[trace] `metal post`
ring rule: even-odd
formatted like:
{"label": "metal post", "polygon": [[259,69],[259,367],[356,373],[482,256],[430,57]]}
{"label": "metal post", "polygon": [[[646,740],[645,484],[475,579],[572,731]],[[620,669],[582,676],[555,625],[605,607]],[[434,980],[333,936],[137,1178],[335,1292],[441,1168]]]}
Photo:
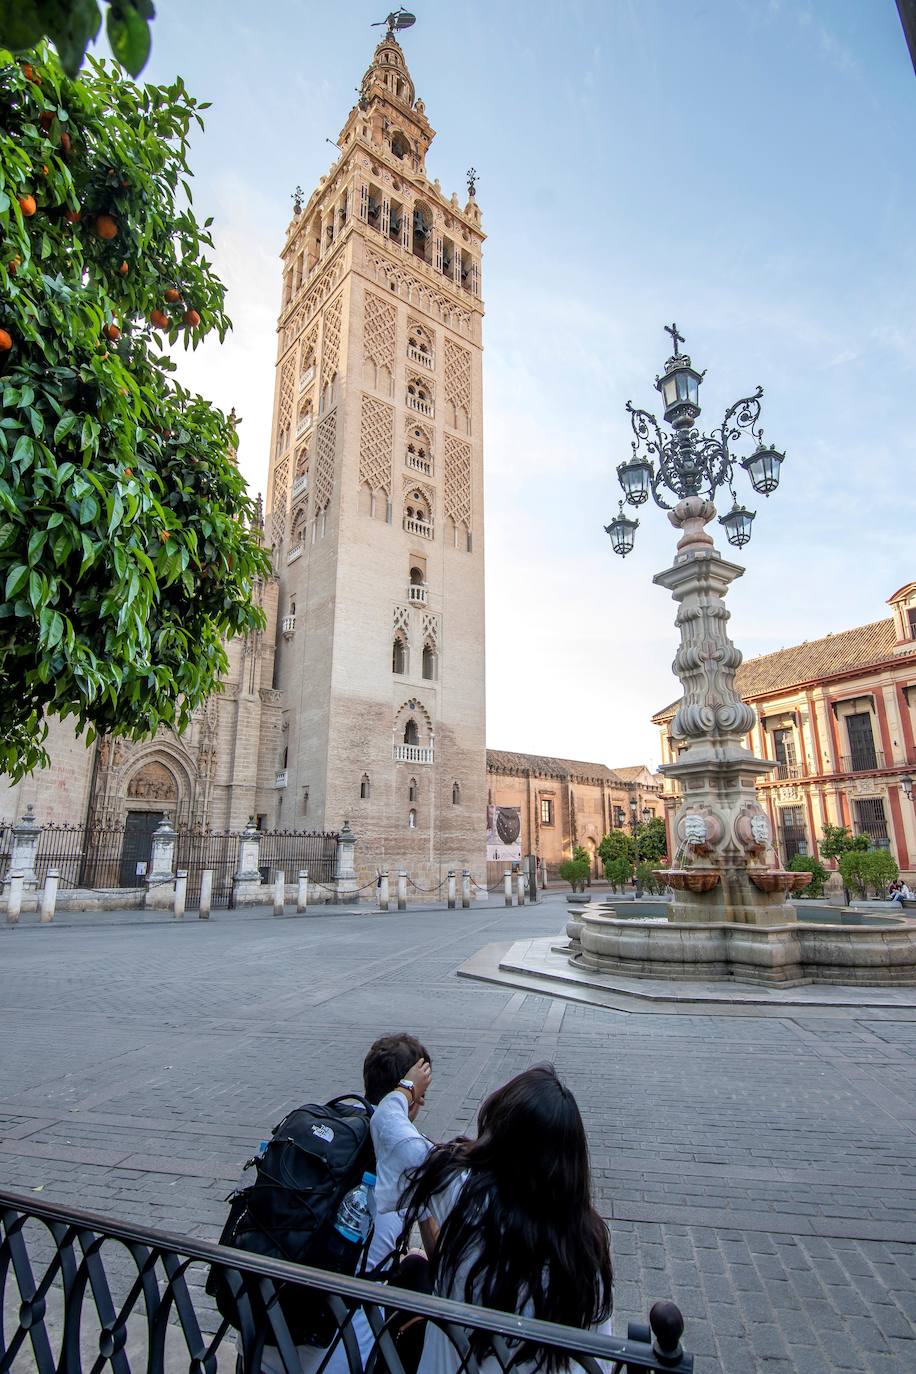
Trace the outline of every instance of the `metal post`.
{"label": "metal post", "polygon": [[274,884],[273,897],[273,917],[283,917],[285,908],[285,872],[282,870],[277,870]]}
{"label": "metal post", "polygon": [[456,876],[454,871],[450,870],[447,875],[447,901],[448,909],[454,910],[456,906]]}
{"label": "metal post", "polygon": [[379,897],[379,909],[387,912],[390,908],[390,894],[389,873],[387,869],[383,869],[380,874]]}
{"label": "metal post", "polygon": [[469,908],[471,900],[471,874],[469,868],[463,868],[461,878],[461,904],[463,909]]}
{"label": "metal post", "polygon": [[40,923],[51,923],[54,917],[59,883],[59,871],[54,868],[48,871],[42,893],[40,911]]}
{"label": "metal post", "polygon": [[297,903],[296,905],[297,913],[306,913],[308,908],[308,870],[302,870],[298,873],[297,896]]}
{"label": "metal post", "polygon": [[520,866],[516,878],[517,905],[522,907],[525,903],[525,897],[524,874]]}
{"label": "metal post", "polygon": [[397,907],[400,912],[406,909],[407,887],[407,871],[401,868],[398,873],[397,882]]}
{"label": "metal post", "polygon": [[200,895],[199,899],[198,918],[202,920],[209,920],[212,901],[213,870],[203,870],[201,874]]}
{"label": "metal post", "polygon": [[510,867],[504,870],[504,897],[506,906],[512,906],[512,876]]}
{"label": "metal post", "polygon": [[176,875],[174,895],[173,913],[176,920],[184,918],[186,901],[187,879],[187,870],[178,870]]}
{"label": "metal post", "polygon": [[9,880],[9,889],[7,907],[7,924],[18,924],[21,910],[23,886],[23,878],[21,874],[15,874]]}

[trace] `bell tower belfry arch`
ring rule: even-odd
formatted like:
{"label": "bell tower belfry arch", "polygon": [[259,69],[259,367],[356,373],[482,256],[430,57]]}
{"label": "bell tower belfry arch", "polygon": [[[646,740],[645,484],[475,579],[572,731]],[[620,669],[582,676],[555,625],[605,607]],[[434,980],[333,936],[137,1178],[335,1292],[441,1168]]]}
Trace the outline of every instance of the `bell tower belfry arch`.
{"label": "bell tower belfry arch", "polygon": [[276,680],[288,709],[274,825],[337,829],[348,817],[360,841],[356,857],[367,868],[404,866],[421,881],[467,865],[482,875],[485,855],[484,614],[483,548],[481,219],[472,175],[464,205],[427,175],[427,155],[435,135],[389,20],[337,142],[341,154],[307,200],[299,194],[282,253],[283,279],[266,523],[280,580]]}

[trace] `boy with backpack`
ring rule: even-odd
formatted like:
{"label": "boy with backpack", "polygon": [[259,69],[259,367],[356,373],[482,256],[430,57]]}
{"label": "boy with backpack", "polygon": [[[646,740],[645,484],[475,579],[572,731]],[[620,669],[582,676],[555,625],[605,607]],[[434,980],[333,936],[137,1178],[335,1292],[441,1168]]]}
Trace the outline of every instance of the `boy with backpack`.
{"label": "boy with backpack", "polygon": [[[380,1190],[369,1186],[368,1199],[374,1227],[368,1247],[342,1245],[334,1225],[341,1201],[356,1184],[374,1176],[375,1160],[368,1127],[372,1110],[404,1077],[417,1060],[430,1057],[417,1037],[401,1033],[379,1037],[370,1047],[363,1065],[364,1098],[353,1095],[295,1109],[279,1124],[258,1155],[244,1167],[257,1166],[254,1184],[233,1194],[229,1217],[219,1241],[234,1248],[322,1268],[365,1275],[383,1277],[422,1291],[430,1291],[423,1262],[411,1256],[396,1277],[389,1271],[402,1231],[402,1219],[396,1210],[398,1198],[382,1178]],[[328,1356],[337,1329],[320,1294],[290,1289],[280,1299],[304,1374],[321,1368],[323,1374],[343,1374],[349,1365],[341,1339]],[[222,1315],[239,1328],[235,1306],[221,1271],[213,1268],[207,1287]],[[365,1316],[359,1309],[351,1321],[364,1364],[375,1341]],[[283,1370],[275,1347],[265,1345],[261,1365],[262,1374]],[[411,1120],[424,1104],[424,1098],[411,1100]],[[351,1250],[351,1256],[342,1259],[341,1250]]]}

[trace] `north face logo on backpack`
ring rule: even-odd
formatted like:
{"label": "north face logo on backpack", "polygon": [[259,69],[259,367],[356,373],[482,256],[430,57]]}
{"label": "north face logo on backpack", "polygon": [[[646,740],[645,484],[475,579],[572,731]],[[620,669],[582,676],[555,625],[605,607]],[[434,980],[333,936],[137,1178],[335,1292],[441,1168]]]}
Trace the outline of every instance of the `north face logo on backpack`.
{"label": "north face logo on backpack", "polygon": [[329,1126],[324,1124],[310,1126],[312,1134],[329,1143],[334,1140],[335,1136],[333,1129]]}

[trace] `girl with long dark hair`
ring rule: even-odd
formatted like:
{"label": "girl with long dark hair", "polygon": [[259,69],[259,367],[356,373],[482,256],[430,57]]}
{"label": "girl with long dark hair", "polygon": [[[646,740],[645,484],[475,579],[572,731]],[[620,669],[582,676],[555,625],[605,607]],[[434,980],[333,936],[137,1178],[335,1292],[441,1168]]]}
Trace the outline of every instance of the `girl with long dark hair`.
{"label": "girl with long dark hair", "polygon": [[[479,1110],[477,1139],[462,1138],[435,1147],[421,1137],[407,1117],[411,1092],[425,1093],[426,1071],[421,1061],[378,1107],[371,1127],[380,1171],[387,1161],[419,1159],[401,1173],[406,1234],[415,1222],[435,1221],[440,1231],[431,1257],[434,1290],[439,1296],[587,1329],[609,1329],[612,1277],[607,1227],[592,1205],[587,1138],[575,1098],[550,1065],[531,1068],[492,1093]],[[454,1374],[460,1358],[445,1333],[430,1323],[419,1374]],[[558,1370],[564,1361],[529,1350],[520,1352],[515,1369]],[[478,1359],[486,1354],[486,1337],[471,1342]]]}

